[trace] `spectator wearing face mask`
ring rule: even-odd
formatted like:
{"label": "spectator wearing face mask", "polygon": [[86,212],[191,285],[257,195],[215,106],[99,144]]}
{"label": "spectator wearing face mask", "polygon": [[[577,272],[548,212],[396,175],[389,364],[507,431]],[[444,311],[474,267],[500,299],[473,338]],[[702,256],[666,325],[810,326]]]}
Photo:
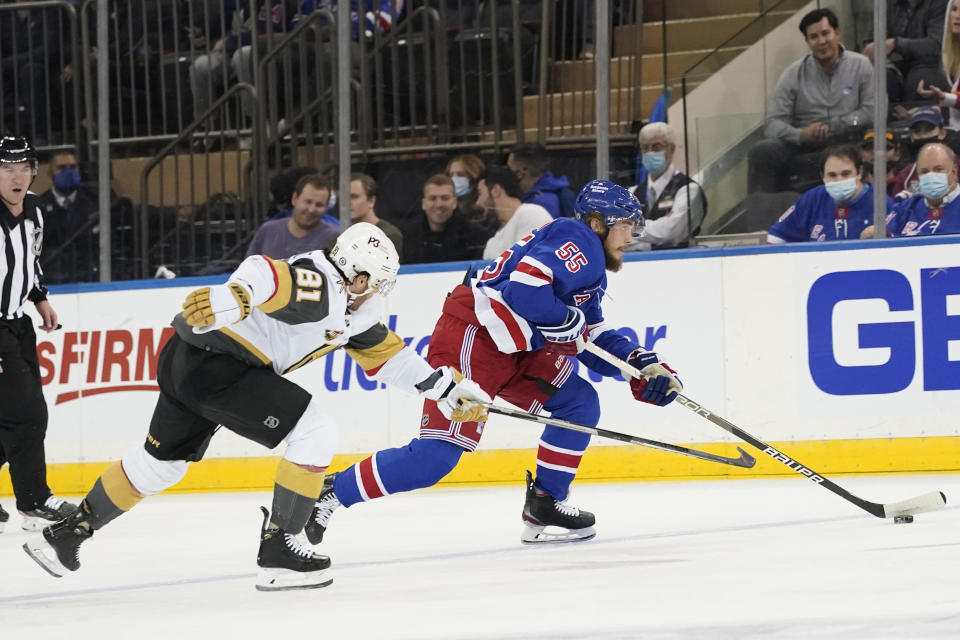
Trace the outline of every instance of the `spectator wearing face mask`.
{"label": "spectator wearing face mask", "polygon": [[[960,134],[944,127],[941,111],[938,107],[922,107],[915,110],[911,117],[908,136],[908,141],[910,157],[916,158],[920,149],[929,143],[940,142],[953,150],[955,154],[960,152]],[[919,193],[919,178],[915,161],[903,168],[897,176],[893,189],[894,197],[898,201],[903,200]]]}
{"label": "spectator wearing face mask", "polygon": [[52,183],[52,187],[40,195],[40,204],[44,217],[44,248],[42,265],[46,283],[59,283],[93,281],[98,279],[99,238],[95,231],[98,223],[99,213],[97,193],[84,185],[76,153],[72,149],[53,152],[48,167]]}
{"label": "spectator wearing face mask", "polygon": [[[960,234],[960,187],[957,180],[958,172],[955,152],[941,142],[924,145],[917,157],[917,172],[919,176],[919,193],[896,205],[892,213],[887,215],[887,236],[898,237],[926,235]],[[864,232],[862,237],[871,237],[873,229],[869,227]]]}
{"label": "spectator wearing face mask", "polygon": [[[898,173],[909,163],[904,160],[904,152],[901,145],[897,141],[892,133],[887,132],[885,136],[886,155],[886,165],[887,175],[884,181],[886,191],[889,196],[893,196]],[[861,143],[861,150],[863,161],[863,181],[873,183],[877,181],[874,175],[874,145],[875,131],[867,131]]]}
{"label": "spectator wearing face mask", "polygon": [[[841,240],[859,238],[862,231],[873,223],[873,185],[863,182],[862,159],[860,149],[853,145],[840,145],[829,149],[825,152],[822,167],[823,184],[807,191],[768,230],[767,242],[773,244],[796,242]],[[894,202],[887,196],[887,211],[892,210]]]}
{"label": "spectator wearing face mask", "polygon": [[462,154],[451,159],[448,163],[444,172],[453,182],[459,209],[466,219],[482,227],[491,233],[495,232],[499,225],[497,218],[478,202],[477,184],[479,177],[485,170],[485,163],[477,156],[473,154]]}
{"label": "spectator wearing face mask", "polygon": [[628,189],[643,206],[645,226],[643,235],[632,243],[628,249],[632,251],[687,246],[690,236],[698,233],[706,212],[706,199],[699,185],[671,164],[676,149],[674,129],[664,121],[646,124],[639,132],[639,144],[643,166],[647,171],[647,177],[640,183]]}

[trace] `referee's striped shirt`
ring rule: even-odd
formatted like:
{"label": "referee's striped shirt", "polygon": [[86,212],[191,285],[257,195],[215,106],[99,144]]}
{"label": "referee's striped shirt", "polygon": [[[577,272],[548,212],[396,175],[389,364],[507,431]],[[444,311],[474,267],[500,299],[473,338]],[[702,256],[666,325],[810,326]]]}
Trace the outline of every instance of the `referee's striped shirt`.
{"label": "referee's striped shirt", "polygon": [[20,215],[14,216],[4,203],[0,200],[0,319],[12,319],[22,317],[24,313],[24,306],[28,300],[36,302],[46,299],[46,290],[42,283],[42,271],[40,265],[40,255],[43,237],[43,218],[38,195],[29,192],[24,198],[23,211]]}

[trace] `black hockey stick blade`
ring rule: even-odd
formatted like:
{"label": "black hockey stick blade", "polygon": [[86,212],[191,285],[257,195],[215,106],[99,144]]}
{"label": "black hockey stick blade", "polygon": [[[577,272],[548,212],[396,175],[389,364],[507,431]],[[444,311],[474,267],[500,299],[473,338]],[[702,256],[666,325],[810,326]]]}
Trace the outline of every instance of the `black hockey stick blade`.
{"label": "black hockey stick blade", "polygon": [[[912,515],[932,511],[943,507],[946,503],[945,495],[941,492],[932,492],[902,501],[887,504],[870,502],[855,495],[820,474],[755,437],[682,394],[677,394],[676,402],[751,445],[789,468],[875,516],[881,518],[890,518],[900,515]],[[587,342],[585,349],[596,356],[621,370],[625,376],[631,376],[639,379],[645,377],[639,370],[594,344]]]}
{"label": "black hockey stick blade", "polygon": [[756,463],[755,458],[741,448],[737,446],[740,456],[736,458],[723,456],[685,447],[679,446],[608,430],[554,418],[541,416],[518,410],[491,404],[487,404],[487,408],[490,413],[498,414],[546,425],[551,425],[620,441],[687,456],[703,460],[745,468],[752,468]]}

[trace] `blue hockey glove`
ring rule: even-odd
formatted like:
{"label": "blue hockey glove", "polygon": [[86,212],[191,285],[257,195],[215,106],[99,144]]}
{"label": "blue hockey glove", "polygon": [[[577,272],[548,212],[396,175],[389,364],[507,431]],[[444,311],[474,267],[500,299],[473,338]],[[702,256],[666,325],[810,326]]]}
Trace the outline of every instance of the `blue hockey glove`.
{"label": "blue hockey glove", "polygon": [[683,387],[675,371],[662,361],[655,352],[644,352],[640,350],[636,350],[628,357],[627,362],[641,372],[646,378],[632,378],[629,382],[634,398],[640,401],[660,406],[665,406],[674,400]]}

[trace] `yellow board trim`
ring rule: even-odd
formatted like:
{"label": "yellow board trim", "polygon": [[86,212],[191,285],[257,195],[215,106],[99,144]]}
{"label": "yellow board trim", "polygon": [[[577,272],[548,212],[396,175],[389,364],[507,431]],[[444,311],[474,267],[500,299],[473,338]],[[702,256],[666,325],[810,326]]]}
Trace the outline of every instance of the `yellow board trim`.
{"label": "yellow board trim", "polygon": [[396,333],[388,330],[388,334],[382,342],[369,348],[361,349],[346,349],[347,353],[359,364],[364,371],[371,371],[382,365],[405,347],[403,339]]}
{"label": "yellow board trim", "polygon": [[277,289],[271,298],[256,307],[267,314],[280,310],[289,304],[293,288],[293,284],[292,277],[290,273],[290,265],[284,261],[265,258],[270,262],[273,269],[277,276]]}
{"label": "yellow board trim", "polygon": [[324,473],[311,472],[285,459],[281,459],[278,465],[275,480],[276,484],[299,495],[315,499],[319,496],[323,485]]}
{"label": "yellow board trim", "polygon": [[130,483],[123,469],[120,461],[115,461],[108,466],[100,477],[105,491],[110,500],[121,510],[129,511],[143,498]]}
{"label": "yellow board trim", "polygon": [[265,365],[271,365],[271,360],[251,343],[251,342],[246,339],[227,327],[223,327],[218,330],[220,331],[238,343],[246,349],[257,358]]}
{"label": "yellow board trim", "polygon": [[[944,437],[778,442],[769,443],[828,477],[855,474],[926,473],[960,473],[960,437]],[[739,478],[801,477],[780,463],[747,445],[740,445],[758,459],[754,469],[735,468],[641,447],[621,446],[591,446],[584,455],[577,481],[637,481]],[[210,459],[192,464],[185,478],[169,492],[272,491],[280,457]],[[462,457],[459,466],[440,483],[445,485],[522,484],[524,469],[534,469],[537,449],[512,449],[508,450],[482,450]],[[55,494],[84,494],[111,463],[106,462],[48,464],[48,481]],[[737,456],[734,443],[690,444],[683,445],[729,456]],[[362,460],[371,454],[336,455],[328,471],[338,471]],[[6,466],[0,472],[0,497],[13,495],[8,472]]]}

